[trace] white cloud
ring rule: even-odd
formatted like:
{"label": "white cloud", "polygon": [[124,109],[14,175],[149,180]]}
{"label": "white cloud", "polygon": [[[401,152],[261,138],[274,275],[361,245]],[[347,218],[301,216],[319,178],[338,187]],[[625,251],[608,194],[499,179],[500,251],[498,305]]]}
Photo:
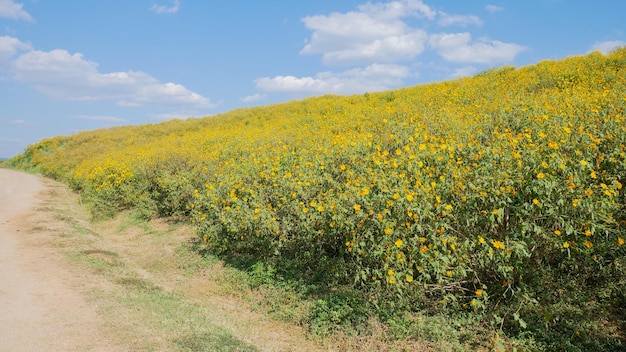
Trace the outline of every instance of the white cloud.
{"label": "white cloud", "polygon": [[444,26],[456,25],[464,27],[468,25],[482,25],[483,21],[478,17],[474,15],[451,15],[444,12],[439,12],[440,16],[441,16],[438,22],[439,25]]}
{"label": "white cloud", "polygon": [[445,33],[432,35],[429,40],[429,46],[436,51],[446,60],[451,62],[491,64],[511,62],[520,53],[528,49],[526,47],[512,43],[506,43],[499,41],[486,38],[480,38],[477,42],[472,42],[471,33],[459,33],[449,34]]}
{"label": "white cloud", "polygon": [[0,137],[0,142],[18,143],[20,143],[22,142],[23,141],[19,139],[5,138]]}
{"label": "white cloud", "polygon": [[488,12],[493,13],[499,12],[504,10],[504,7],[493,5],[490,4],[490,5],[485,6],[485,8]]}
{"label": "white cloud", "polygon": [[161,14],[167,14],[176,13],[179,11],[180,5],[180,0],[173,0],[173,2],[172,6],[158,5],[154,2],[150,9],[155,12]]}
{"label": "white cloud", "polygon": [[427,36],[424,31],[412,28],[400,19],[406,17],[415,17],[433,19],[436,13],[421,1],[415,0],[401,0],[387,3],[369,3],[359,6],[357,11],[345,13],[332,13],[328,15],[307,16],[302,19],[306,27],[313,31],[310,39],[300,53],[304,55],[321,54],[324,63],[334,65],[347,65],[367,63],[388,63],[412,59],[423,51]]}
{"label": "white cloud", "polygon": [[104,122],[115,123],[122,123],[126,122],[126,120],[116,117],[111,116],[91,115],[78,115],[73,117],[76,119],[94,121]]}
{"label": "white cloud", "polygon": [[589,51],[589,52],[598,51],[602,52],[603,54],[607,54],[609,53],[616,48],[626,46],[626,42],[619,40],[616,40],[612,41],[603,41],[594,43]]}
{"label": "white cloud", "polygon": [[455,69],[452,75],[448,77],[454,79],[457,78],[471,76],[475,74],[478,70],[476,67],[470,66],[465,66],[467,67],[463,67]]}
{"label": "white cloud", "polygon": [[122,106],[143,106],[147,105],[168,106],[186,106],[192,108],[211,108],[215,106],[208,99],[197,93],[191,91],[182,85],[170,82],[163,83],[146,73],[135,71],[104,73],[99,73],[97,63],[84,59],[81,53],[71,54],[65,50],[57,49],[48,52],[32,50],[22,54],[9,63],[8,70],[14,80],[33,86],[39,91],[51,97],[64,100],[93,101],[113,100]]}
{"label": "white cloud", "polygon": [[19,120],[14,120],[9,122],[10,125],[22,125],[28,123],[24,120],[18,119]]}
{"label": "white cloud", "polygon": [[344,94],[350,94],[384,90],[392,88],[401,84],[403,79],[411,75],[410,70],[406,66],[391,64],[373,64],[363,68],[357,68],[338,73],[330,72],[325,72],[319,73],[313,77],[277,76],[271,78],[267,77],[261,78],[256,80],[256,87],[261,90],[267,92],[279,92],[303,94],[325,94],[329,93]]}
{"label": "white cloud", "polygon": [[0,0],[0,18],[7,18],[17,20],[24,20],[30,22],[34,22],[34,20],[30,14],[22,9],[23,4],[19,3],[16,3],[12,0]]}
{"label": "white cloud", "polygon": [[255,94],[244,97],[240,99],[241,102],[248,103],[260,101],[266,98],[267,96],[264,94],[257,93]]}
{"label": "white cloud", "polygon": [[384,20],[410,16],[413,17],[433,19],[437,13],[420,0],[399,0],[385,3],[373,3],[369,2],[364,5],[360,5],[358,9],[376,18]]}
{"label": "white cloud", "polygon": [[8,36],[0,36],[0,64],[4,63],[10,59],[19,52],[32,50],[32,45],[22,42],[16,38]]}
{"label": "white cloud", "polygon": [[[275,92],[306,94],[320,94],[331,93],[346,94],[389,89],[400,86],[412,74],[408,67],[416,67],[421,64],[416,58],[427,50],[432,50],[450,62],[468,64],[490,64],[511,62],[520,52],[528,49],[521,45],[484,38],[473,40],[470,33],[428,34],[424,28],[432,28],[434,24],[441,26],[460,26],[483,25],[483,20],[475,15],[451,14],[433,9],[420,0],[401,0],[381,1],[362,4],[352,11],[302,17],[302,23],[312,32],[299,53],[303,55],[320,55],[325,65],[347,66],[352,68],[342,72],[328,71],[309,76],[283,75],[259,78],[255,82],[257,89],[264,93]],[[446,67],[443,71],[451,73],[453,78],[474,74],[478,68],[466,65],[455,70]],[[491,5],[486,8],[490,11],[502,11],[498,6]]]}

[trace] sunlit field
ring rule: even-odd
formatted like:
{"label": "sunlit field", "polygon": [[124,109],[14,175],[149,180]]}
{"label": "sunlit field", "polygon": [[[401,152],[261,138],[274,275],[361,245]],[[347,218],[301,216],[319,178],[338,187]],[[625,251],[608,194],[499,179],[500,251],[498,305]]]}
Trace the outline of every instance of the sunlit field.
{"label": "sunlit field", "polygon": [[605,56],[598,53],[519,68],[501,67],[471,77],[384,92],[350,96],[326,96],[263,107],[244,109],[206,118],[100,130],[43,140],[8,162],[13,166],[33,169],[71,185],[98,217],[128,209],[138,209],[146,217],[169,217],[194,223],[199,251],[262,270],[274,280],[304,287],[309,297],[332,303],[334,297],[347,297],[350,310],[341,305],[341,325],[348,321],[356,328],[371,316],[391,325],[405,325],[407,333],[397,332],[400,339],[424,338],[410,329],[414,314],[450,316],[485,334],[468,336],[466,343],[499,349],[515,347],[544,350],[625,350],[626,290],[626,48]]}

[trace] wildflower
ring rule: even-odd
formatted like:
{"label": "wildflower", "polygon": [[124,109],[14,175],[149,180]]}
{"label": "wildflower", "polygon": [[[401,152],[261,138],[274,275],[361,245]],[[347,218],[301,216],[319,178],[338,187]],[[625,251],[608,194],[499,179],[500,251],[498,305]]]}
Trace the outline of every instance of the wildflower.
{"label": "wildflower", "polygon": [[593,194],[593,190],[589,189],[588,189],[586,190],[585,191],[585,195],[590,196]]}
{"label": "wildflower", "polygon": [[485,243],[485,239],[483,237],[479,236],[478,235],[478,240],[480,244],[484,244]]}
{"label": "wildflower", "polygon": [[394,270],[390,269],[388,271],[388,275],[391,276],[393,276],[395,274]]}
{"label": "wildflower", "polygon": [[492,242],[492,243],[494,247],[494,248],[499,249],[505,249],[505,245],[500,241],[496,241]]}
{"label": "wildflower", "polygon": [[617,242],[617,246],[620,246],[624,245],[625,241],[624,239],[620,237],[621,238],[618,238]]}
{"label": "wildflower", "polygon": [[409,201],[413,201],[414,198],[413,195],[409,194],[406,196],[406,199]]}
{"label": "wildflower", "polygon": [[483,290],[481,289],[477,289],[475,292],[476,296],[481,297],[482,297],[483,293]]}
{"label": "wildflower", "polygon": [[395,244],[397,248],[400,248],[402,246],[403,242],[401,239],[397,239],[399,240],[395,241]]}
{"label": "wildflower", "polygon": [[557,230],[554,230],[554,234],[558,236],[562,235],[561,234],[561,231]]}
{"label": "wildflower", "polygon": [[566,241],[566,242],[563,243],[563,248],[567,248],[566,249],[570,247],[570,243]]}
{"label": "wildflower", "polygon": [[393,232],[393,230],[388,227],[387,226],[384,230],[384,233],[387,235],[391,235]]}
{"label": "wildflower", "polygon": [[361,210],[361,205],[357,204],[353,207],[355,211],[355,212],[359,213]]}
{"label": "wildflower", "polygon": [[539,200],[535,199],[532,200],[532,201],[534,205],[539,206],[541,205],[541,202]]}
{"label": "wildflower", "polygon": [[591,248],[593,247],[593,245],[591,241],[587,240],[585,240],[584,243],[586,247]]}
{"label": "wildflower", "polygon": [[538,178],[536,179],[543,179],[545,176],[545,174],[540,172],[541,173],[538,173],[536,177]]}
{"label": "wildflower", "polygon": [[409,283],[413,282],[413,277],[411,275],[407,275],[406,277],[406,281]]}

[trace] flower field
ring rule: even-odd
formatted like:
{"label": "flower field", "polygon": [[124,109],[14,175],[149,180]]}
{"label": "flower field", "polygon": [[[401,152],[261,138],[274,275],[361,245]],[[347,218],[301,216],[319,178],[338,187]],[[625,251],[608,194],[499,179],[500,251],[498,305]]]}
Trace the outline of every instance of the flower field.
{"label": "flower field", "polygon": [[326,96],[270,106],[237,110],[206,118],[84,132],[71,136],[43,140],[8,162],[17,167],[32,168],[70,184],[98,215],[136,207],[146,216],[174,216],[194,223],[198,240],[206,251],[225,257],[265,262],[285,277],[359,291],[378,309],[424,310],[474,314],[493,329],[509,336],[529,336],[542,348],[625,348],[626,340],[620,333],[626,319],[626,113],[626,48],[607,55],[596,53],[519,68],[501,67],[467,78],[391,91],[344,97]]}

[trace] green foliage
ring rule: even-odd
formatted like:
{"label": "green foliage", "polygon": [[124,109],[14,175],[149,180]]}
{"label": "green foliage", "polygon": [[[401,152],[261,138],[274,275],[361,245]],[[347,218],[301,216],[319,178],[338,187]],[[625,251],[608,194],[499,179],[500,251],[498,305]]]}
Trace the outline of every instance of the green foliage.
{"label": "green foliage", "polygon": [[355,333],[354,329],[362,328],[365,324],[369,315],[371,314],[371,310],[361,292],[349,290],[330,293],[322,298],[318,299],[312,307],[309,319],[309,328],[314,334],[325,335],[337,330],[350,334]]}

